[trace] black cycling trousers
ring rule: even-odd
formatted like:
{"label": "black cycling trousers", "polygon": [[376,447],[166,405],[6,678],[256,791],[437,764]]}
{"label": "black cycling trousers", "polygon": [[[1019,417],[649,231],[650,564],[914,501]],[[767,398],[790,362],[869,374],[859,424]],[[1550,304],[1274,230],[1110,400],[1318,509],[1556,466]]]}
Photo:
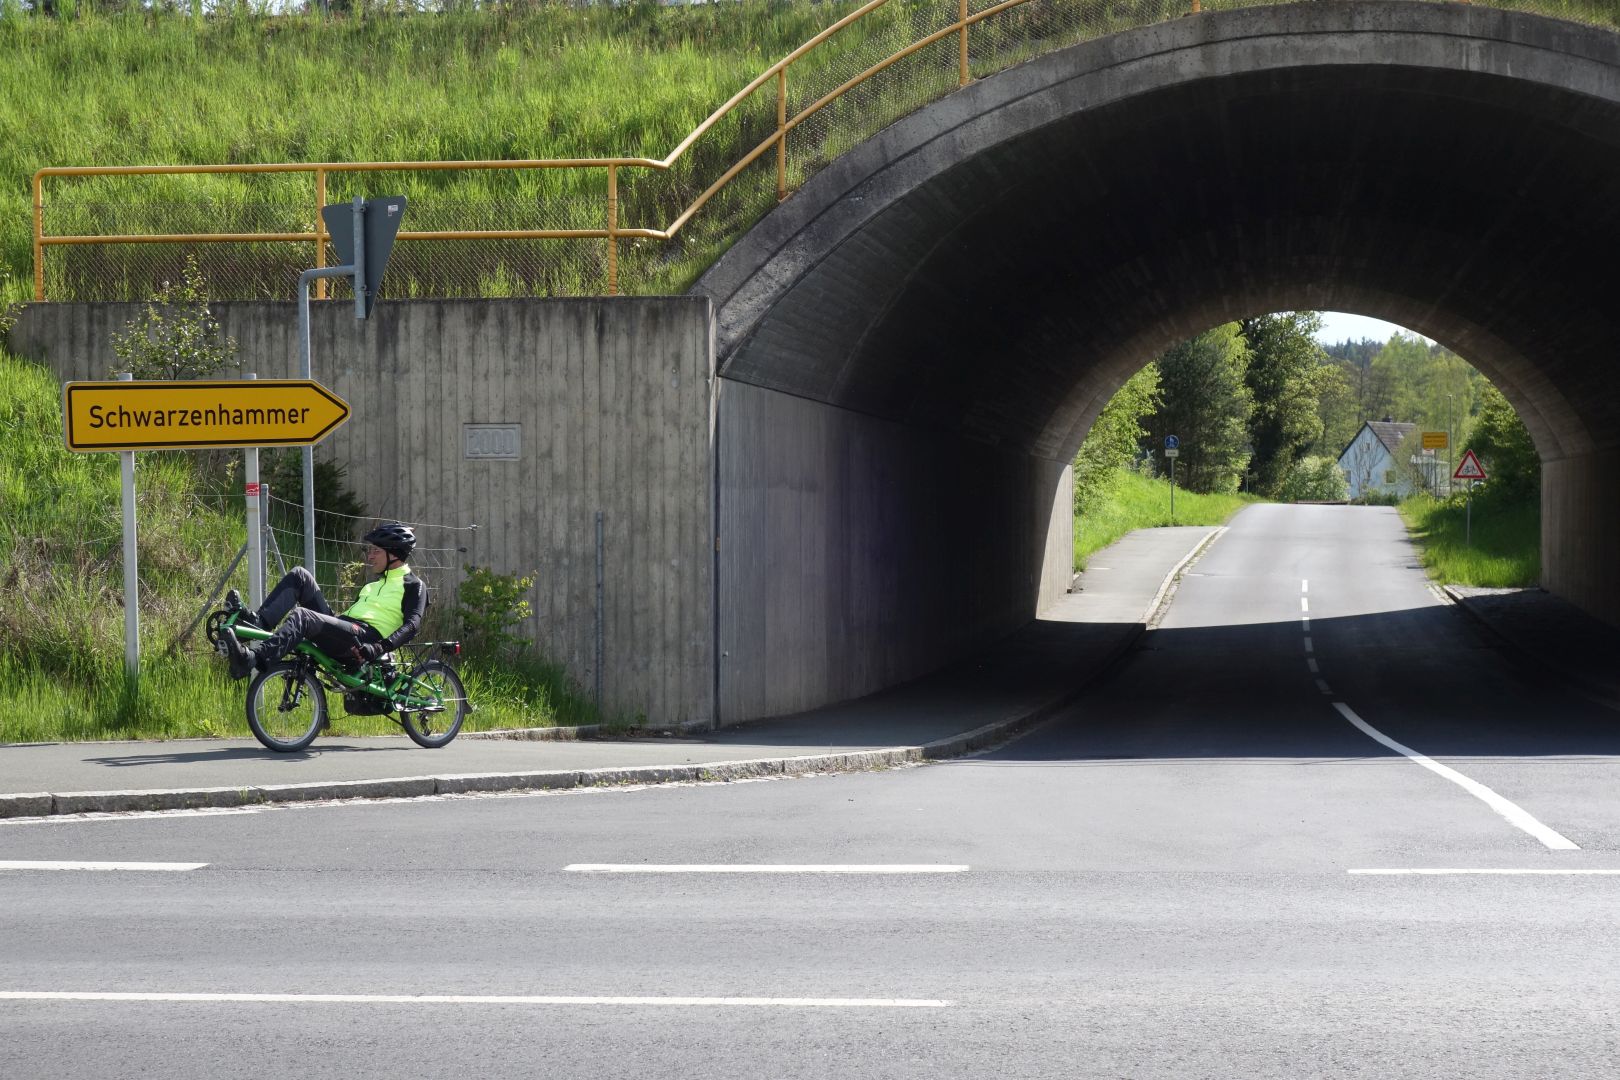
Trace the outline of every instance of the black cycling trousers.
{"label": "black cycling trousers", "polygon": [[266,629],[275,628],[274,633],[259,648],[270,658],[280,658],[302,641],[307,640],[336,660],[348,661],[354,645],[381,641],[381,635],[368,624],[334,615],[311,574],[304,567],[296,567],[279,581],[258,611],[258,622]]}

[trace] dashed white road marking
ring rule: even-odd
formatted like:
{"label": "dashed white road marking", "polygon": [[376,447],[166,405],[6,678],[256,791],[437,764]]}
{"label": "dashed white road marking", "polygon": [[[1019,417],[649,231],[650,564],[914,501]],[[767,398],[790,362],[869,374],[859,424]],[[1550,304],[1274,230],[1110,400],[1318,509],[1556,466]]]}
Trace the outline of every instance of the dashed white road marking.
{"label": "dashed white road marking", "polygon": [[1359,868],[1346,871],[1351,875],[1387,876],[1620,876],[1620,869],[1594,868],[1572,868],[1564,869],[1542,868]]}
{"label": "dashed white road marking", "polygon": [[1309,585],[1308,579],[1302,579],[1301,586],[1301,593],[1308,593]]}
{"label": "dashed white road marking", "polygon": [[949,1000],[890,998],[704,997],[658,996],[449,995],[238,993],[84,992],[64,991],[0,991],[0,1000],[137,1002],[158,1003],[271,1003],[390,1004],[555,1005],[704,1006],[760,1006],[826,1008],[943,1008],[954,1004]]}
{"label": "dashed white road marking", "polygon": [[1301,610],[1303,612],[1310,612],[1308,597],[1303,596],[1300,598]]}
{"label": "dashed white road marking", "polygon": [[739,873],[791,874],[798,873],[827,874],[920,874],[963,873],[971,868],[966,865],[940,864],[571,864],[564,867],[565,872],[610,874],[678,874],[701,873],[720,874]]}
{"label": "dashed white road marking", "polygon": [[1329,685],[1326,681],[1318,677],[1315,682],[1321,693],[1325,695],[1331,695],[1332,691]]}
{"label": "dashed white road marking", "polygon": [[1334,707],[1351,723],[1369,737],[1461,787],[1485,803],[1510,823],[1533,836],[1547,847],[1556,850],[1579,850],[1578,845],[1542,823],[1514,803],[1474,780],[1417,752],[1378,731],[1355,713],[1353,709],[1341,702],[1334,702]]}
{"label": "dashed white road marking", "polygon": [[1308,669],[1313,673],[1317,673],[1319,670],[1319,666],[1317,660],[1313,658],[1308,658],[1307,663]]}
{"label": "dashed white road marking", "polygon": [[1310,653],[1314,652],[1313,638],[1307,635],[1304,639],[1304,646],[1305,652]]}
{"label": "dashed white road marking", "polygon": [[0,870],[73,871],[131,871],[184,872],[204,868],[208,863],[150,862],[113,862],[0,860]]}

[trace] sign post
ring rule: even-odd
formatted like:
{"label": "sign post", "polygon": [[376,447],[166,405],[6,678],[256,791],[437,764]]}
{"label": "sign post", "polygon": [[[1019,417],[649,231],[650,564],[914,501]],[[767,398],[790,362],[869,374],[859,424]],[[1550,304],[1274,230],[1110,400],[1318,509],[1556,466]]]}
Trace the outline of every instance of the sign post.
{"label": "sign post", "polygon": [[[333,245],[344,265],[305,270],[300,274],[298,301],[299,338],[302,378],[312,379],[309,284],[318,278],[349,277],[353,285],[356,319],[364,320],[370,313],[408,200],[403,196],[388,196],[368,200],[356,195],[350,204],[333,204],[322,207],[321,215]],[[304,535],[304,563],[309,572],[315,573],[315,523],[313,449],[307,444],[302,455]]]}
{"label": "sign post", "polygon": [[[120,452],[121,474],[121,493],[123,524],[123,556],[125,615],[125,662],[126,676],[132,690],[139,677],[139,638],[137,540],[135,476],[135,459],[134,450]],[[119,376],[120,381],[128,383],[133,379],[133,374],[125,372]]]}
{"label": "sign post", "polygon": [[1465,514],[1465,546],[1471,546],[1471,498],[1474,485],[1479,481],[1487,479],[1487,474],[1472,449],[1465,452],[1453,475],[1453,479],[1467,480],[1469,483]]}
{"label": "sign post", "polygon": [[1165,446],[1165,456],[1170,462],[1170,524],[1175,525],[1175,472],[1176,460],[1179,456],[1179,438],[1174,435],[1167,435],[1164,440]]}
{"label": "sign post", "polygon": [[[139,637],[135,452],[158,449],[251,448],[267,445],[313,445],[349,419],[349,405],[315,382],[288,380],[258,380],[252,375],[241,381],[136,381],[126,372],[115,381],[65,383],[63,390],[64,433],[68,450],[79,452],[118,452],[121,458],[124,562],[126,672],[132,683],[139,675]],[[260,531],[252,527],[262,487],[257,481],[256,449],[248,458],[250,542]],[[263,557],[255,559],[261,593]]]}

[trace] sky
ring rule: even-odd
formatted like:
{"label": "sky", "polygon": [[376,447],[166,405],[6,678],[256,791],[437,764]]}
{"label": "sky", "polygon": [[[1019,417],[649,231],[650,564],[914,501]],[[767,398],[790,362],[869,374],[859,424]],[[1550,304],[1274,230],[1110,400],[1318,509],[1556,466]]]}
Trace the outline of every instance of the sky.
{"label": "sky", "polygon": [[1317,341],[1323,344],[1334,344],[1348,340],[1358,341],[1367,338],[1386,343],[1396,331],[1412,334],[1417,333],[1401,326],[1364,316],[1346,313],[1325,311],[1320,313],[1322,317],[1322,329],[1316,336]]}

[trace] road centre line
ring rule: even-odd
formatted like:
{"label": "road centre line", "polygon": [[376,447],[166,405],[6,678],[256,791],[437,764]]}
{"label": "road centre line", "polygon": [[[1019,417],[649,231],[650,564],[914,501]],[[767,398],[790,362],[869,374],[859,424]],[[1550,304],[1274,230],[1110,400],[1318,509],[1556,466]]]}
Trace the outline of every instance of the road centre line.
{"label": "road centre line", "polygon": [[1313,673],[1319,672],[1319,666],[1317,661],[1313,658],[1308,658],[1307,663],[1308,669]]}
{"label": "road centre line", "polygon": [[1620,876],[1620,869],[1594,868],[1572,868],[1564,869],[1542,868],[1360,868],[1346,870],[1349,875],[1405,876],[1409,875],[1420,876]]}
{"label": "road centre line", "polygon": [[1304,648],[1307,653],[1314,653],[1313,639],[1309,635],[1304,638]]}
{"label": "road centre line", "polygon": [[1303,612],[1309,612],[1309,601],[1307,597],[1303,596],[1300,598],[1301,610]]}
{"label": "road centre line", "polygon": [[1407,747],[1374,728],[1342,702],[1333,702],[1334,707],[1351,723],[1369,737],[1461,787],[1484,802],[1510,823],[1533,836],[1547,847],[1556,850],[1579,850],[1578,845],[1542,823],[1518,806],[1482,784]]}
{"label": "road centre line", "polygon": [[169,1003],[267,1003],[541,1005],[723,1006],[760,1006],[826,1008],[944,1008],[954,1004],[949,1000],[889,998],[821,998],[618,996],[320,994],[262,993],[72,992],[48,991],[0,991],[0,1001],[87,1001]]}
{"label": "road centre line", "polygon": [[1305,633],[1309,634],[1311,629],[1310,624],[1310,619],[1309,615],[1304,615],[1301,620],[1302,624],[1302,628]]}
{"label": "road centre line", "polygon": [[1302,579],[1301,586],[1301,594],[1308,593],[1309,585],[1308,579]]}
{"label": "road centre line", "polygon": [[1332,695],[1332,690],[1323,678],[1317,678],[1315,682],[1321,693],[1325,695]]}
{"label": "road centre line", "polygon": [[94,871],[135,871],[184,872],[206,867],[208,863],[143,862],[35,861],[0,860],[0,870]]}
{"label": "road centre line", "polygon": [[934,864],[571,864],[564,867],[565,872],[605,874],[658,873],[775,873],[780,874],[801,873],[824,874],[930,874],[967,872],[971,867],[964,865]]}

